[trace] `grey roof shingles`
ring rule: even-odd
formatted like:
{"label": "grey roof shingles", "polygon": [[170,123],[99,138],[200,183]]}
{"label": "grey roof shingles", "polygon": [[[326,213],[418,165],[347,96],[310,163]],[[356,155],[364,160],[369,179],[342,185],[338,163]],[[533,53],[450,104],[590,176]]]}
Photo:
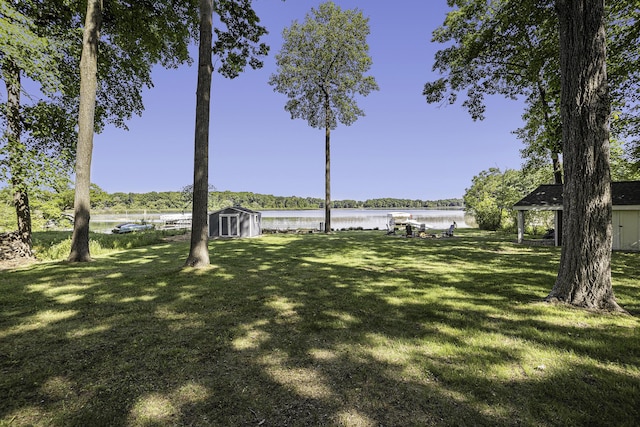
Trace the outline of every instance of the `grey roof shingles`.
{"label": "grey roof shingles", "polygon": [[[563,188],[562,184],[546,184],[541,185],[528,195],[515,204],[513,208],[525,208],[529,207],[534,208],[561,208],[563,204]],[[623,181],[612,183],[612,204],[615,206],[627,206],[640,205],[640,181]]]}
{"label": "grey roof shingles", "polygon": [[250,209],[239,206],[233,206],[225,208],[224,208],[214,212],[210,212],[210,214],[222,213],[225,212],[234,211],[251,214],[260,214],[260,212],[254,211]]}

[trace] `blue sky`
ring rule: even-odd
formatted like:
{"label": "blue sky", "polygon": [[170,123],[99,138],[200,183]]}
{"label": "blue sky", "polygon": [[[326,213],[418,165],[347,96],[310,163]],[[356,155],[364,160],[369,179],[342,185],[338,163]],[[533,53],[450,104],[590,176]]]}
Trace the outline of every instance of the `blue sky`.
{"label": "blue sky", "polygon": [[[522,103],[497,97],[488,100],[485,121],[474,122],[460,104],[442,106],[427,104],[422,94],[424,83],[439,77],[432,72],[435,52],[443,45],[431,43],[431,32],[442,23],[449,9],[445,0],[401,0],[397,2],[337,0],[336,4],[345,9],[358,8],[368,17],[371,31],[368,41],[373,64],[369,74],[376,78],[381,89],[358,101],[366,115],[350,126],[339,125],[331,134],[331,195],[333,200],[391,197],[429,200],[462,197],[473,176],[490,167],[520,168],[522,161],[519,152],[522,145],[511,132],[521,126]],[[227,80],[217,73],[213,75],[210,139],[210,183],[219,190],[244,191],[281,196],[324,197],[324,130],[310,128],[305,120],[292,120],[284,108],[286,97],[274,91],[267,81],[275,71],[275,54],[280,51],[282,30],[296,20],[302,21],[307,13],[322,2],[315,0],[255,0],[255,9],[270,34],[264,39],[271,47],[271,52],[261,70],[248,70],[235,80]],[[177,191],[192,182],[197,68],[195,64],[172,70],[153,69],[154,87],[144,93],[145,113],[129,121],[129,132],[109,127],[94,139],[92,181],[108,192]]]}

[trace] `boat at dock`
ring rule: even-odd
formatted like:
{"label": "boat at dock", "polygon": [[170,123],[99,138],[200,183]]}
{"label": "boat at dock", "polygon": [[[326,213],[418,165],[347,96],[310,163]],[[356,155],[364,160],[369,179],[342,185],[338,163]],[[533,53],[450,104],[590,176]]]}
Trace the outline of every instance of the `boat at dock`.
{"label": "boat at dock", "polygon": [[389,226],[402,225],[406,225],[413,217],[411,213],[407,212],[396,211],[394,212],[389,212],[387,215],[387,223]]}
{"label": "boat at dock", "polygon": [[168,214],[160,215],[160,223],[161,221],[160,229],[175,229],[190,228],[192,221],[192,213],[181,213],[179,214]]}

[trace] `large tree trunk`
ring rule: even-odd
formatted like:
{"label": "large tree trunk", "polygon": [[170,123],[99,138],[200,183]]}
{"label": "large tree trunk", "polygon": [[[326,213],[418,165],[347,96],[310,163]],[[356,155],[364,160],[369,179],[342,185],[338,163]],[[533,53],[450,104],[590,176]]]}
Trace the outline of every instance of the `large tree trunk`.
{"label": "large tree trunk", "polygon": [[563,245],[558,275],[554,286],[547,298],[548,301],[560,301],[586,308],[615,310],[619,309],[614,297],[611,281],[611,251],[612,243],[611,220],[612,215],[608,120],[610,111],[606,74],[606,52],[604,22],[604,0],[556,0],[559,17],[562,90],[561,109],[563,128],[563,160],[565,175],[564,194]]}
{"label": "large tree trunk", "polygon": [[85,262],[91,260],[89,246],[90,196],[90,174],[93,144],[95,111],[97,87],[97,66],[99,33],[102,20],[102,0],[89,0],[87,4],[87,12],[83,37],[83,45],[80,66],[81,75],[78,126],[78,140],[75,171],[74,227],[70,253],[68,260],[72,262]]}
{"label": "large tree trunk", "polygon": [[23,247],[22,251],[32,257],[32,227],[29,200],[24,183],[22,181],[22,177],[25,172],[22,167],[22,151],[20,147],[20,143],[22,127],[20,113],[20,95],[21,89],[20,70],[12,61],[7,60],[3,65],[5,77],[5,84],[7,92],[7,123],[6,134],[9,147],[9,163],[11,170],[11,179],[14,190],[14,203],[16,211],[18,231],[18,236]]}
{"label": "large tree trunk", "polygon": [[330,168],[330,112],[328,94],[325,101],[325,224],[324,229],[325,233],[329,233],[331,230],[331,211]]}
{"label": "large tree trunk", "polygon": [[193,267],[204,267],[210,264],[208,245],[207,211],[208,207],[208,169],[210,98],[212,74],[213,69],[212,62],[212,30],[213,0],[200,0],[200,31],[198,76],[197,89],[194,160],[194,176],[192,214],[192,226],[190,252],[184,266]]}

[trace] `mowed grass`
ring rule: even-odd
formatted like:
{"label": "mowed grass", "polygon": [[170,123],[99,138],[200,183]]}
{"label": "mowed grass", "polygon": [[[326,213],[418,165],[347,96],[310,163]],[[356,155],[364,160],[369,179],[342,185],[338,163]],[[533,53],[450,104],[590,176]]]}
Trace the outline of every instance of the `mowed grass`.
{"label": "mowed grass", "polygon": [[640,253],[614,253],[612,270],[616,298],[632,315],[603,314],[541,303],[554,283],[561,251],[557,248],[517,246],[511,237],[463,229],[457,238],[415,239],[387,236],[382,232],[341,232],[329,235],[270,235],[248,240],[211,240],[211,268],[182,270],[189,242],[165,243],[103,255],[88,265],[48,262],[0,272],[0,426],[177,426],[298,426],[319,425],[342,426],[516,425],[535,426],[639,426],[640,420]]}

